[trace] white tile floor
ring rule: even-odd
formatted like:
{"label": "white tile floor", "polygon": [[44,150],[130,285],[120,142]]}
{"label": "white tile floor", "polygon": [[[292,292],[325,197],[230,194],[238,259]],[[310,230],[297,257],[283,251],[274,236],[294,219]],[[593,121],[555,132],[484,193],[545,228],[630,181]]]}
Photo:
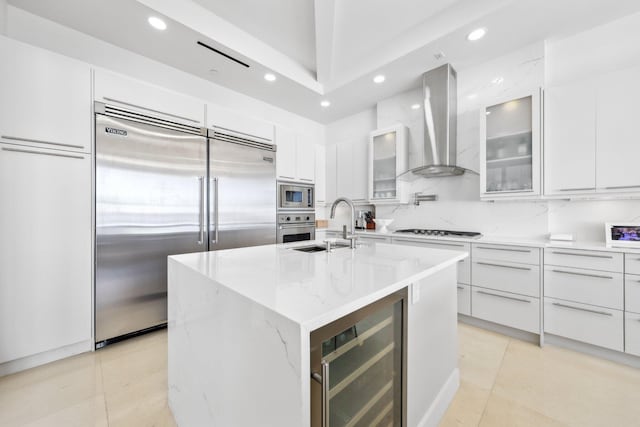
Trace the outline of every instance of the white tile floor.
{"label": "white tile floor", "polygon": [[[613,427],[640,426],[640,370],[632,368],[551,346],[543,348],[470,326],[459,324],[461,386],[441,425],[446,426],[609,426]],[[167,404],[166,351],[166,330],[114,345],[97,352],[74,357],[0,379],[0,426],[45,426],[49,427],[122,426],[151,427],[176,426]]]}

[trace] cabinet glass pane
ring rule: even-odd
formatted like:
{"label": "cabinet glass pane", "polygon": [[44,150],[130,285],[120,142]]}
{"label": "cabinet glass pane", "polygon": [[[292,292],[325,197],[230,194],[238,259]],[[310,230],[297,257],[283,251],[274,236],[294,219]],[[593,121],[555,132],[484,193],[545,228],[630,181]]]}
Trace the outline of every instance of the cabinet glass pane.
{"label": "cabinet glass pane", "polygon": [[370,426],[375,425],[400,426],[402,413],[402,301],[381,309],[334,337],[322,343],[322,359],[329,364],[329,423],[330,427],[351,426]]}
{"label": "cabinet glass pane", "polygon": [[373,199],[396,198],[396,132],[390,132],[385,134],[377,136],[373,138]]}
{"label": "cabinet glass pane", "polygon": [[525,191],[532,190],[533,182],[532,167],[533,163],[532,136],[532,97],[528,96],[486,108],[486,192],[517,191]]}

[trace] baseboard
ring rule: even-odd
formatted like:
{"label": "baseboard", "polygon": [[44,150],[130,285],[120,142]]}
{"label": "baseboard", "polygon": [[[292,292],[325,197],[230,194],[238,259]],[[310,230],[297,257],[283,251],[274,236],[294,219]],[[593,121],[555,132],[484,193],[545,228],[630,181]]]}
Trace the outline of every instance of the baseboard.
{"label": "baseboard", "polygon": [[6,362],[0,364],[0,377],[8,375],[55,361],[93,350],[93,340],[88,340],[65,346],[48,351]]}
{"label": "baseboard", "polygon": [[636,368],[640,368],[640,357],[635,356],[625,353],[616,351],[563,337],[546,333],[545,334],[545,342],[548,344],[554,345],[574,351],[587,354],[591,356],[608,360],[617,363],[622,364]]}
{"label": "baseboard", "polygon": [[460,382],[460,373],[458,368],[455,368],[443,386],[425,414],[418,424],[418,427],[437,427],[440,423],[449,406],[453,400],[457,392]]}
{"label": "baseboard", "polygon": [[540,336],[537,334],[513,328],[476,318],[461,314],[458,314],[458,320],[462,323],[488,330],[524,341],[534,343],[540,345]]}

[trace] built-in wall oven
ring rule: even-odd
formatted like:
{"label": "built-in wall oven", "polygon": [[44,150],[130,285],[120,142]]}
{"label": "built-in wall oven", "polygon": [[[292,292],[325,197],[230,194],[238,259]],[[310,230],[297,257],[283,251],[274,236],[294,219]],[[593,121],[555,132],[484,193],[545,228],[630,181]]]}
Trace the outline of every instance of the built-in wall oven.
{"label": "built-in wall oven", "polygon": [[314,185],[299,184],[284,182],[278,182],[278,210],[306,210],[313,211],[315,207],[314,204]]}
{"label": "built-in wall oven", "polygon": [[278,212],[278,219],[277,242],[280,243],[286,243],[309,240],[315,240],[315,214],[312,212]]}

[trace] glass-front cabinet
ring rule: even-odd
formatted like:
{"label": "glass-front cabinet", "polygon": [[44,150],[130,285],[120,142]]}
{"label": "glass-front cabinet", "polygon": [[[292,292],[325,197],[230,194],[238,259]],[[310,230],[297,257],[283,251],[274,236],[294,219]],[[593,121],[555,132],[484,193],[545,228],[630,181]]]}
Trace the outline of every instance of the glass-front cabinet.
{"label": "glass-front cabinet", "polygon": [[481,112],[481,125],[482,138],[480,154],[481,158],[481,199],[518,198],[533,198],[540,195],[541,177],[541,164],[540,160],[541,146],[541,113],[540,90],[520,97],[514,98],[485,107]]}
{"label": "glass-front cabinet", "polygon": [[376,302],[311,333],[311,427],[389,426],[400,427],[406,425],[406,348],[405,344],[406,328],[406,310],[405,303],[407,293],[405,289]]}
{"label": "glass-front cabinet", "polygon": [[406,172],[408,167],[408,151],[407,128],[401,125],[391,127],[374,131],[370,134],[369,153],[369,202],[374,203],[405,203],[407,198],[404,189],[405,183],[398,180],[398,176]]}

